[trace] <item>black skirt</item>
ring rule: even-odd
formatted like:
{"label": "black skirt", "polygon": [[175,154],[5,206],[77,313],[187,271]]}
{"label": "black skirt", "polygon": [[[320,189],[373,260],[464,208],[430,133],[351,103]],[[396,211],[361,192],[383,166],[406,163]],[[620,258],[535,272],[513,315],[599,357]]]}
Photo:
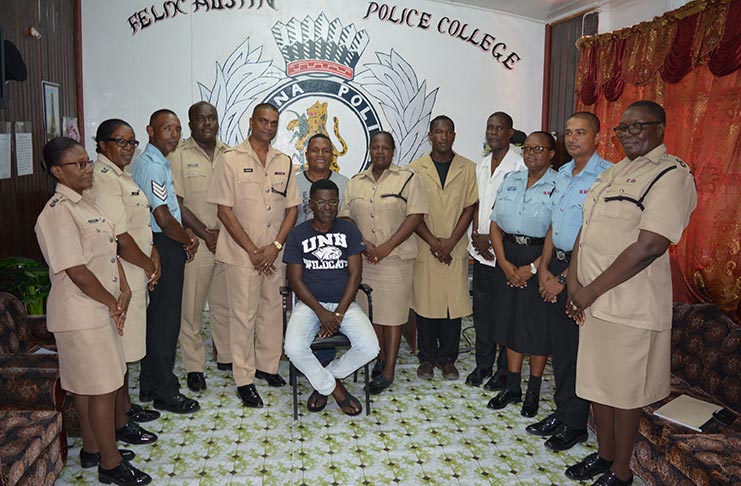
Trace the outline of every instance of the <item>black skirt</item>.
{"label": "black skirt", "polygon": [[[523,289],[508,286],[505,274],[498,264],[495,269],[494,280],[494,314],[492,319],[494,324],[494,340],[499,344],[504,345],[517,352],[530,355],[547,355],[551,354],[550,338],[546,317],[546,305],[539,293],[539,284],[537,275],[533,275],[527,282],[527,286]],[[517,267],[528,265],[540,256],[542,252],[542,245],[529,246],[521,245],[505,240],[503,244],[508,261]]]}

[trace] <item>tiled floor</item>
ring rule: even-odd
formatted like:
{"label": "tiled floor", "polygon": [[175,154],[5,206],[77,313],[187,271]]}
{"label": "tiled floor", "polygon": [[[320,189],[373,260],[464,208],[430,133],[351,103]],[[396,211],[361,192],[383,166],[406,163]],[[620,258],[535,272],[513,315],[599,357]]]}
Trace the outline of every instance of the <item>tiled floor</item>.
{"label": "tiled floor", "polygon": [[[258,410],[243,407],[237,396],[230,374],[217,370],[214,362],[207,365],[208,390],[199,396],[202,411],[186,417],[168,413],[144,427],[159,434],[159,442],[149,446],[130,446],[137,454],[134,464],[154,477],[153,485],[260,485],[264,486],[323,485],[349,486],[386,485],[521,485],[525,486],[590,484],[571,481],[562,474],[565,468],[595,450],[596,441],[594,437],[566,452],[552,453],[542,446],[543,439],[526,434],[523,427],[536,420],[523,418],[515,404],[498,413],[485,407],[493,393],[464,385],[465,374],[473,368],[473,352],[462,353],[458,363],[462,378],[457,381],[444,381],[438,374],[431,382],[416,378],[416,360],[403,342],[395,383],[383,394],[372,399],[372,414],[350,418],[342,414],[332,399],[323,413],[314,414],[306,411],[305,402],[311,390],[303,378],[300,382],[300,417],[293,422],[290,387],[270,388],[260,381],[257,386],[267,406]],[[95,469],[81,470],[77,458],[81,444],[78,438],[71,445],[70,458],[56,484],[61,485],[98,484]],[[544,379],[539,419],[550,413],[553,382],[549,364]],[[346,380],[350,391],[362,399],[362,376],[358,383]],[[280,372],[287,380],[288,364],[282,361]],[[463,333],[472,341],[474,332],[471,328]],[[185,376],[179,362],[177,375]],[[138,375],[138,369],[132,369],[132,378]],[[636,476],[635,485],[644,485]],[[183,392],[192,395],[184,385]],[[139,397],[136,389],[131,396]]]}

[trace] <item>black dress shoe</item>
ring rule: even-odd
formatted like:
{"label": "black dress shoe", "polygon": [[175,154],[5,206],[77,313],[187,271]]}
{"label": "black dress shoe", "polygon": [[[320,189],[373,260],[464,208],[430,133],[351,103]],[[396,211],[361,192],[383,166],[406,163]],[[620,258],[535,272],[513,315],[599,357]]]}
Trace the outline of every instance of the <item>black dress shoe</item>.
{"label": "black dress shoe", "polygon": [[488,402],[487,407],[492,409],[499,410],[505,408],[508,404],[512,403],[516,403],[521,401],[521,393],[516,394],[511,389],[505,389],[498,394]]}
{"label": "black dress shoe", "polygon": [[570,428],[564,424],[559,431],[545,442],[545,447],[554,451],[563,451],[569,449],[578,443],[586,441],[588,437],[588,433],[586,429],[579,430]]}
{"label": "black dress shoe", "polygon": [[555,414],[552,414],[544,419],[534,424],[528,425],[526,428],[526,432],[533,435],[544,437],[550,436],[557,432],[563,423],[557,418]]}
{"label": "black dress shoe", "polygon": [[221,363],[217,362],[217,369],[223,371],[231,371],[233,367],[232,368],[232,363]]}
{"label": "black dress shoe", "polygon": [[465,384],[476,387],[480,386],[485,378],[492,376],[492,369],[487,369],[476,368],[466,377]]}
{"label": "black dress shoe", "polygon": [[507,378],[506,374],[495,374],[490,378],[484,386],[484,389],[491,391],[497,391],[504,390],[506,387]]}
{"label": "black dress shoe", "polygon": [[532,392],[527,392],[525,396],[521,410],[521,415],[528,418],[534,417],[537,413],[539,409],[539,395]]}
{"label": "black dress shoe", "polygon": [[255,374],[255,378],[266,380],[269,386],[274,387],[281,387],[286,385],[286,381],[278,374],[271,374],[258,370],[257,370]]}
{"label": "black dress shoe", "polygon": [[198,401],[189,398],[178,392],[172,396],[164,400],[154,399],[154,407],[159,410],[164,410],[180,414],[191,414],[201,409]]}
{"label": "black dress shoe", "polygon": [[142,428],[135,422],[129,420],[124,427],[116,430],[116,439],[123,442],[136,445],[149,444],[156,442],[158,438],[156,434],[149,432]]}
{"label": "black dress shoe", "polygon": [[633,481],[633,475],[627,480],[620,480],[613,472],[609,471],[602,475],[599,479],[592,484],[592,486],[628,486],[632,485]]}
{"label": "black dress shoe", "polygon": [[254,384],[247,385],[241,386],[237,388],[238,394],[244,405],[253,408],[263,408],[263,401],[258,393]]}
{"label": "black dress shoe", "polygon": [[153,402],[153,396],[150,392],[140,391],[139,397],[139,401],[143,403]]}
{"label": "black dress shoe", "polygon": [[566,469],[565,474],[568,478],[579,481],[586,480],[591,478],[597,475],[602,474],[609,470],[613,462],[603,459],[596,452],[589,455],[578,463]]}
{"label": "black dress shoe", "polygon": [[188,372],[187,375],[187,385],[190,390],[197,393],[204,390],[208,387],[207,386],[204,374],[200,372]]}
{"label": "black dress shoe", "polygon": [[146,409],[137,404],[133,404],[131,408],[127,413],[128,418],[135,422],[140,423],[144,423],[152,421],[157,419],[161,416],[160,412],[154,410]]}
{"label": "black dress shoe", "polygon": [[[89,468],[94,467],[99,465],[100,461],[100,453],[89,453],[81,449],[80,452],[80,464],[81,468]],[[125,449],[119,449],[118,451],[124,461],[130,461],[136,457],[135,453],[133,451]]]}
{"label": "black dress shoe", "polygon": [[374,379],[378,377],[378,376],[382,374],[385,364],[383,360],[377,359],[375,363],[373,369],[372,367],[371,378]]}
{"label": "black dress shoe", "polygon": [[104,469],[98,465],[98,476],[99,482],[106,484],[114,484],[122,486],[133,486],[149,484],[152,480],[151,476],[139,470],[126,461],[122,461],[119,465],[112,469]]}

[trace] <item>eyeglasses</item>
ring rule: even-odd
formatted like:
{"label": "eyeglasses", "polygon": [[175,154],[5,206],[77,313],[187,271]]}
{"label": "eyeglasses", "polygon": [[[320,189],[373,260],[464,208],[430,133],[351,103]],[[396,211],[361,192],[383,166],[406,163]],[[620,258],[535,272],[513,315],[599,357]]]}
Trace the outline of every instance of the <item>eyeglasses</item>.
{"label": "eyeglasses", "polygon": [[639,135],[643,130],[645,126],[652,125],[656,125],[664,123],[660,121],[653,121],[649,122],[639,122],[633,123],[629,125],[619,125],[613,128],[614,133],[617,135],[625,134],[627,132],[632,135]]}
{"label": "eyeglasses", "polygon": [[314,202],[317,206],[319,209],[323,209],[328,206],[332,208],[334,208],[338,207],[339,203],[339,199],[333,199],[329,200],[314,200]]}
{"label": "eyeglasses", "polygon": [[132,148],[136,148],[139,144],[140,142],[137,140],[127,140],[123,138],[106,138],[108,139],[104,139],[104,141],[113,142],[118,146],[122,148],[126,146],[127,144],[131,146]]}
{"label": "eyeglasses", "polygon": [[549,147],[539,146],[523,146],[522,149],[523,154],[527,154],[528,152],[532,152],[538,154],[542,153],[546,150],[551,150],[553,149]]}
{"label": "eyeglasses", "polygon": [[85,160],[83,161],[72,162],[60,164],[58,165],[61,166],[76,165],[81,171],[86,169],[87,168],[92,168],[95,162],[92,160]]}

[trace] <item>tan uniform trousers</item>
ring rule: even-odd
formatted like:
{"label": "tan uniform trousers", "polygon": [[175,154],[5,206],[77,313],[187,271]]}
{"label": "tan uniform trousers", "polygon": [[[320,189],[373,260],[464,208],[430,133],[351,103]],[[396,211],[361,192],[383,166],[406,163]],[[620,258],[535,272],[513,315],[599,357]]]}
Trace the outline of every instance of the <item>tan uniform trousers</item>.
{"label": "tan uniform trousers", "polygon": [[221,363],[231,363],[228,298],[224,265],[215,261],[214,256],[208,249],[204,240],[199,239],[200,243],[193,261],[185,266],[182,305],[181,327],[179,337],[186,372],[203,372],[205,365],[205,351],[201,332],[202,314],[207,297],[209,302],[211,335],[218,354],[217,360]]}
{"label": "tan uniform trousers", "polygon": [[266,277],[253,268],[249,268],[225,264],[229,303],[229,324],[234,378],[237,387],[253,384],[256,369],[272,374],[277,373],[282,350],[283,332],[280,287],[284,283],[285,264],[279,263],[283,255],[279,254],[275,262],[276,272],[270,277]]}

